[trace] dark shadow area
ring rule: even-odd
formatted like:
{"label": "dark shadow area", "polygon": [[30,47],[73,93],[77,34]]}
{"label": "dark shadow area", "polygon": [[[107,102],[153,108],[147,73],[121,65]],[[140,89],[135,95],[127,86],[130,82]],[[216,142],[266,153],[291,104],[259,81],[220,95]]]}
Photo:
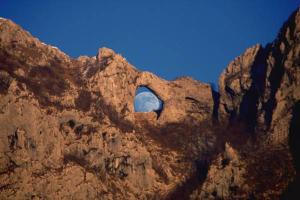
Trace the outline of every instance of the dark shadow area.
{"label": "dark shadow area", "polygon": [[[154,126],[146,122],[143,125],[142,123],[140,128],[136,128],[136,131],[141,134],[145,134],[148,138],[148,136],[165,148],[170,149],[177,151],[182,152],[188,157],[193,159],[199,155],[199,153],[203,154],[203,152],[198,149],[206,149],[207,142],[212,142],[213,139],[210,137],[209,133],[211,133],[213,128],[210,119],[200,124],[199,122],[191,118],[184,121],[173,123],[169,123],[162,126]],[[201,139],[202,143],[197,144],[197,139]]]}
{"label": "dark shadow area", "polygon": [[[229,112],[229,122],[231,122],[231,121],[236,119],[237,114],[236,111],[237,113],[236,109],[228,109],[227,105],[226,107],[225,105],[225,109],[228,114]],[[225,84],[225,88],[224,88],[227,94],[228,92],[229,96],[230,94],[231,100],[235,98],[235,93],[231,88],[226,85]]]}
{"label": "dark shadow area", "polygon": [[247,177],[245,183],[250,186],[253,199],[266,199],[265,194],[269,194],[267,199],[278,199],[281,192],[282,194],[282,189],[286,187],[287,180],[290,180],[293,176],[293,169],[288,152],[288,149],[284,148],[272,147],[259,147],[257,148],[252,145],[248,148],[244,149],[243,154],[245,155],[245,159],[248,163],[246,167],[246,172],[244,177]]}
{"label": "dark shadow area", "polygon": [[3,71],[0,71],[0,94],[7,94],[8,90],[9,87],[12,81],[12,79],[8,73]]}
{"label": "dark shadow area", "polygon": [[289,140],[289,144],[291,153],[293,157],[293,160],[296,171],[296,175],[295,180],[291,183],[290,184],[288,188],[283,194],[281,198],[281,199],[288,200],[299,199],[300,195],[300,101],[298,101],[295,105],[293,111],[293,115],[290,127]]}
{"label": "dark shadow area", "polygon": [[220,101],[220,92],[219,94],[218,89],[216,85],[217,84],[210,82],[212,83],[208,83],[210,84],[213,100],[213,114],[212,119],[213,117],[213,122],[218,122],[218,113]]}
{"label": "dark shadow area", "polygon": [[283,56],[280,51],[279,49],[275,49],[271,52],[275,60],[275,65],[271,71],[268,81],[270,82],[270,91],[271,89],[269,100],[264,105],[264,110],[266,111],[265,120],[267,124],[268,128],[269,127],[272,120],[273,111],[276,106],[277,103],[275,97],[276,93],[280,86],[282,78],[284,73],[283,62]]}
{"label": "dark shadow area", "polygon": [[79,93],[78,98],[75,99],[75,104],[76,108],[81,110],[85,112],[89,111],[91,105],[92,99],[91,93],[85,90],[81,90]]}
{"label": "dark shadow area", "polygon": [[248,126],[246,127],[248,132],[253,132],[255,131],[256,123],[258,108],[258,102],[261,95],[263,95],[265,88],[266,66],[266,58],[268,51],[269,50],[265,49],[261,48],[258,52],[255,58],[255,62],[254,62],[250,72],[251,74],[252,83],[249,90],[247,90],[241,102],[240,107],[239,120],[243,122]]}
{"label": "dark shadow area", "polygon": [[168,200],[182,200],[189,199],[189,197],[192,193],[195,190],[201,185],[206,178],[207,177],[209,162],[206,160],[197,160],[194,162],[195,168],[195,170],[194,171],[188,179],[181,185],[180,185],[172,192],[165,198]]}
{"label": "dark shadow area", "polygon": [[213,120],[217,121],[218,119],[218,113],[220,101],[220,94],[211,87],[213,99],[214,106],[213,107]]}
{"label": "dark shadow area", "polygon": [[[51,101],[49,96],[53,96],[62,97],[67,90],[70,89],[69,81],[77,85],[81,85],[83,84],[80,77],[78,77],[79,68],[70,68],[66,69],[67,63],[62,63],[59,59],[55,57],[51,60],[49,60],[49,65],[43,66],[35,65],[37,66],[32,66],[32,64],[28,64],[24,58],[13,54],[15,52],[8,52],[4,50],[0,52],[0,56],[1,70],[6,71],[10,76],[18,81],[18,85],[22,90],[22,83],[24,83],[29,91],[33,92],[36,98],[39,102],[42,107],[47,107],[51,106],[55,107],[59,110],[69,107],[63,105],[58,101]],[[31,56],[36,52],[34,50],[20,46],[18,46]],[[20,75],[15,72],[21,69],[24,71],[24,75]]]}
{"label": "dark shadow area", "polygon": [[122,113],[118,113],[116,109],[111,105],[105,102],[104,99],[103,95],[99,91],[94,93],[94,95],[98,97],[97,98],[92,100],[92,103],[95,107],[95,113],[93,113],[93,120],[101,122],[105,117],[105,116],[109,116],[108,117],[112,123],[118,127],[121,131],[126,132],[131,132],[134,128],[134,124],[133,124],[129,121],[125,119],[124,120],[124,116],[122,116]]}
{"label": "dark shadow area", "polygon": [[[293,44],[297,44],[295,36],[293,34],[296,26],[295,21],[297,21],[295,19],[297,12],[298,9],[293,12],[293,13],[286,22],[285,22],[280,30],[278,35],[275,41],[267,46],[268,48],[272,48],[272,51],[270,51],[270,54],[274,57],[275,61],[275,65],[274,65],[270,74],[269,79],[271,89],[271,93],[270,94],[269,99],[266,104],[263,105],[264,109],[266,112],[265,119],[267,123],[268,127],[269,127],[272,120],[272,116],[274,108],[275,108],[277,103],[275,100],[275,96],[277,91],[280,86],[281,82],[284,72],[284,62],[288,53],[291,49],[291,42],[286,40],[286,34],[289,33],[290,40],[294,40]],[[281,52],[280,46],[283,43],[285,47],[284,52]]]}
{"label": "dark shadow area", "polygon": [[225,128],[221,125],[223,124],[218,125],[214,125],[214,133],[217,137],[218,138],[217,142],[219,142],[215,145],[221,146],[228,142],[234,149],[239,150],[245,148],[246,144],[248,146],[254,143],[255,141],[255,135],[251,134],[248,130],[248,125],[245,123],[234,120],[230,122],[230,125]]}
{"label": "dark shadow area", "polygon": [[[239,123],[234,124],[233,126],[225,129],[222,125],[212,123],[210,119],[199,124],[199,122],[192,119],[187,119],[177,123],[170,123],[160,127],[155,127],[148,123],[143,124],[141,130],[137,130],[136,134],[140,135],[145,139],[144,143],[147,143],[147,137],[149,137],[162,146],[165,151],[174,150],[183,154],[185,162],[190,163],[190,162],[194,163],[194,167],[189,172],[189,176],[185,179],[183,183],[179,185],[165,197],[162,199],[170,199],[179,200],[189,199],[189,197],[195,189],[200,188],[206,178],[209,166],[212,160],[214,160],[219,153],[224,151],[225,142],[229,142],[234,148],[238,150],[245,147],[245,145],[250,143],[251,138],[251,134],[245,134],[245,126]],[[164,180],[165,175],[158,173]],[[228,161],[224,159],[223,164],[226,165]],[[212,138],[211,135],[216,136],[216,139]],[[189,169],[187,167],[185,173],[187,173]],[[213,143],[213,145],[206,145],[209,143]]]}

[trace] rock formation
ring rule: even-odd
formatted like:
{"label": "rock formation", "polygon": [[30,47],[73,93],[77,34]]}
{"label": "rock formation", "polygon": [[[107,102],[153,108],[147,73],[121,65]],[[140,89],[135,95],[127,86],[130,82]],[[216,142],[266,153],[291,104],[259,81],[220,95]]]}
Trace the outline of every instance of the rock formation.
{"label": "rock formation", "polygon": [[[42,43],[10,20],[0,17],[0,199],[277,199],[284,197],[291,199],[299,182],[299,134],[300,96],[300,44],[300,10],[296,10],[283,26],[274,42],[264,47],[256,45],[230,63],[221,75],[219,81],[219,92],[214,91],[210,85],[185,77],[170,81],[164,80],[149,72],[141,72],[129,63],[122,56],[107,48],[101,48],[95,57],[82,56],[76,59],[71,58],[55,47]],[[135,113],[133,104],[136,91],[140,86],[148,87],[164,102],[162,113]]]}

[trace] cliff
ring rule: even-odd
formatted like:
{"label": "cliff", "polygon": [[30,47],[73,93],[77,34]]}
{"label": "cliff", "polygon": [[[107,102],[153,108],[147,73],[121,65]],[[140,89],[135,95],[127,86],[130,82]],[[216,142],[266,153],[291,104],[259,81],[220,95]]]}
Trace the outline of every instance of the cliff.
{"label": "cliff", "polygon": [[[280,31],[276,39],[265,47],[256,45],[248,49],[228,65],[221,75],[219,81],[219,92],[213,90],[209,85],[184,76],[169,82],[149,72],[140,71],[111,49],[102,47],[95,57],[84,56],[74,59],[52,46],[44,44],[10,20],[0,18],[0,199],[252,199],[277,199],[284,197],[291,199],[299,183],[299,148],[300,82],[299,54],[300,50],[300,10],[296,10],[290,17]],[[162,112],[139,113],[134,111],[134,99],[137,89],[142,86],[149,87],[163,102]]]}

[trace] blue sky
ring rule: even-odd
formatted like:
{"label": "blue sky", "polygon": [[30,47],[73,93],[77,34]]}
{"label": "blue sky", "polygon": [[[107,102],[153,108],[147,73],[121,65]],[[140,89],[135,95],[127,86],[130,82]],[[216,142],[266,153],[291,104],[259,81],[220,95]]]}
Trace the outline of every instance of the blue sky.
{"label": "blue sky", "polygon": [[153,0],[149,1],[137,0],[118,0],[112,1],[88,0],[51,0],[47,1],[33,0],[0,0],[0,16],[11,19],[30,32],[44,42],[58,47],[72,57],[83,55],[94,56],[97,52],[99,47],[108,47],[123,55],[131,63],[141,70],[150,71],[166,79],[171,80],[179,76],[187,75],[205,82],[216,82],[221,72],[229,62],[239,55],[247,48],[257,43],[265,44],[272,41],[276,36],[282,24],[299,5],[299,0],[202,0]]}

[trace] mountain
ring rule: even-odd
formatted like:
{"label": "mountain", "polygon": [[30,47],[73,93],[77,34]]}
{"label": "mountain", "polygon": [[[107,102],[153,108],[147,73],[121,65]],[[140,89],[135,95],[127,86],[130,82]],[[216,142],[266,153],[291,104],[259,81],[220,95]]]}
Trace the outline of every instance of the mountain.
{"label": "mountain", "polygon": [[[221,74],[219,80],[219,91],[214,91],[210,85],[187,77],[181,77],[171,81],[167,81],[149,72],[140,71],[129,63],[122,56],[107,48],[100,48],[98,54],[93,57],[84,56],[74,59],[52,46],[44,44],[10,20],[0,17],[0,199],[281,199],[298,199],[300,164],[299,165],[300,96],[300,9],[297,9],[288,19],[273,42],[263,47],[258,44],[251,47],[229,64]],[[140,113],[134,111],[134,99],[137,89],[142,86],[148,88],[163,101],[163,109],[159,112]]]}

